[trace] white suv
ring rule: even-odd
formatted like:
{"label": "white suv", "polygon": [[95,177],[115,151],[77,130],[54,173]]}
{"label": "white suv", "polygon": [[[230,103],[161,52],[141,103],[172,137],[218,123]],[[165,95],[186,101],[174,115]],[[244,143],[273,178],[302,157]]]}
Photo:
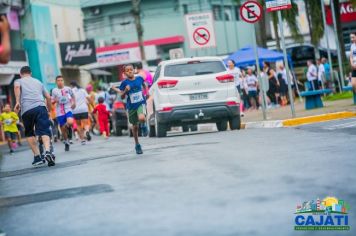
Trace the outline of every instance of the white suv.
{"label": "white suv", "polygon": [[154,78],[154,82],[150,90],[150,97],[147,101],[147,115],[150,128],[150,136],[165,137],[169,129],[174,126],[182,126],[185,132],[189,126],[195,131],[198,123],[216,123],[218,131],[226,131],[228,121],[231,129],[240,129],[240,98],[234,83],[234,77],[228,73],[222,59],[215,57],[196,57],[182,59],[163,61],[158,66]]}

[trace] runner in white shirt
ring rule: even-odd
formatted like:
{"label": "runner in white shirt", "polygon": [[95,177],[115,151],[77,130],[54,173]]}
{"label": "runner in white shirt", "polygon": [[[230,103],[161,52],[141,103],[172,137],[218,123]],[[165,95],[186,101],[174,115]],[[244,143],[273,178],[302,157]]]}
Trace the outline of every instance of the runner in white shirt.
{"label": "runner in white shirt", "polygon": [[356,32],[354,32],[350,34],[351,44],[352,42],[350,49],[350,64],[352,68],[352,74],[351,83],[353,87],[354,92],[356,93]]}
{"label": "runner in white shirt", "polygon": [[307,76],[307,80],[310,82],[311,86],[311,90],[318,90],[319,88],[318,80],[317,76],[318,76],[317,72],[317,68],[316,67],[313,63],[312,60],[308,60],[307,62],[308,68],[306,75]]}
{"label": "runner in white shirt", "polygon": [[[88,111],[88,105],[90,101],[90,98],[88,94],[85,89],[81,88],[80,87],[77,83],[76,81],[72,81],[71,84],[72,90],[74,94],[76,101],[76,107],[73,111],[74,118],[75,118],[77,125],[79,136],[83,145],[86,144],[85,136],[88,141],[90,141],[91,137],[89,131],[89,124],[88,120],[89,116]],[[84,134],[85,131],[85,135]]]}
{"label": "runner in white shirt", "polygon": [[71,88],[64,85],[64,81],[62,76],[57,76],[56,79],[57,88],[52,89],[52,103],[56,105],[56,110],[57,120],[60,126],[62,133],[64,141],[65,147],[65,151],[69,151],[68,129],[71,129],[73,125],[73,109],[75,109],[76,105],[75,97]]}
{"label": "runner in white shirt", "polygon": [[256,76],[253,73],[251,68],[248,68],[246,78],[245,78],[246,80],[248,95],[251,105],[252,109],[258,109],[259,104],[258,101],[258,96],[257,92],[258,80]]}
{"label": "runner in white shirt", "polygon": [[228,72],[232,75],[234,76],[235,85],[240,94],[241,92],[241,70],[237,67],[235,67],[235,62],[232,60],[228,60]]}

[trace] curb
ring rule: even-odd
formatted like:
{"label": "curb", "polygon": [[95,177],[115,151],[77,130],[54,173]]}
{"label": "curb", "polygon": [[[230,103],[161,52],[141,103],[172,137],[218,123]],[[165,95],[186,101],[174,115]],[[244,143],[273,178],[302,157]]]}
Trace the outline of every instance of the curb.
{"label": "curb", "polygon": [[260,128],[273,128],[290,127],[302,125],[328,121],[342,119],[351,118],[356,117],[356,112],[346,111],[344,112],[338,112],[318,115],[305,117],[296,118],[283,120],[261,121],[255,122],[246,122],[244,125],[245,129]]}
{"label": "curb", "polygon": [[349,118],[356,117],[356,112],[344,111],[346,112],[340,112],[324,114],[313,116],[303,117],[299,118],[289,119],[283,121],[283,126],[285,127],[296,126],[304,124],[308,124],[321,122],[333,120],[344,119]]}

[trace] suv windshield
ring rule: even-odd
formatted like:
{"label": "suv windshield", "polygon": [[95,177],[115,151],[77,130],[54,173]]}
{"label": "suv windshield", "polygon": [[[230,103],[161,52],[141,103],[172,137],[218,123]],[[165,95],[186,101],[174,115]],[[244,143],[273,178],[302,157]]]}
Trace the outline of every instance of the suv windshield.
{"label": "suv windshield", "polygon": [[168,65],[165,67],[164,76],[171,77],[180,77],[191,76],[208,74],[212,74],[222,72],[227,70],[221,61],[195,61],[193,62],[186,63],[184,64],[180,64]]}

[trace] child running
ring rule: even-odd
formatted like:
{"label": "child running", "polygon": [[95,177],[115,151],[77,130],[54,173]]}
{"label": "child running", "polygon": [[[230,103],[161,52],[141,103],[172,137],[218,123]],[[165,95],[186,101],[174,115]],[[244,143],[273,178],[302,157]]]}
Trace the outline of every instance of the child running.
{"label": "child running", "polygon": [[99,97],[98,100],[99,105],[96,105],[93,111],[93,115],[94,114],[98,113],[98,118],[100,129],[100,133],[104,136],[102,137],[108,138],[109,134],[110,134],[109,129],[109,119],[110,113],[107,109],[106,105],[104,103],[105,99],[103,97]]}
{"label": "child running", "polygon": [[72,128],[73,124],[73,115],[72,111],[76,106],[76,102],[74,94],[71,88],[64,85],[64,81],[62,76],[57,76],[56,79],[57,88],[52,89],[52,101],[56,106],[56,110],[57,120],[61,129],[64,141],[65,147],[65,151],[69,151],[70,147],[69,138],[69,132],[68,130]]}
{"label": "child running", "polygon": [[124,72],[127,78],[120,85],[119,89],[114,86],[111,88],[123,96],[128,95],[127,100],[126,108],[128,111],[129,121],[133,126],[132,130],[135,142],[135,149],[137,154],[144,154],[138,140],[138,135],[139,123],[144,123],[146,119],[144,112],[144,106],[146,103],[143,93],[143,91],[146,87],[144,80],[140,75],[135,77],[134,73],[134,69],[133,65],[129,64],[124,67]]}
{"label": "child running", "polygon": [[11,109],[10,104],[6,104],[3,109],[3,113],[0,116],[0,123],[4,124],[3,125],[3,129],[5,134],[6,141],[7,140],[11,155],[14,151],[13,148],[16,144],[17,132],[18,134],[17,122],[19,119],[18,115],[15,112],[11,111]]}

